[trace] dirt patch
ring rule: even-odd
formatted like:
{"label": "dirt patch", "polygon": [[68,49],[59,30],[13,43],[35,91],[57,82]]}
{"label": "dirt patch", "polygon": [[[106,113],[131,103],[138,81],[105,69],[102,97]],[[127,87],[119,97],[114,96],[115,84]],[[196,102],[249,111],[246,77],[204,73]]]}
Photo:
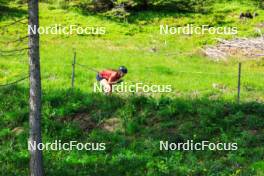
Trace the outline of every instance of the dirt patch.
{"label": "dirt patch", "polygon": [[12,131],[15,135],[19,135],[24,132],[24,128],[22,127],[17,127],[12,130]]}
{"label": "dirt patch", "polygon": [[85,113],[81,113],[71,116],[67,116],[62,118],[62,121],[73,122],[77,123],[83,131],[87,132],[91,132],[93,129],[97,128],[102,129],[109,132],[114,132],[118,130],[122,131],[124,130],[123,127],[122,120],[119,118],[114,117],[112,118],[106,119],[99,123],[97,123],[93,120],[89,114]]}
{"label": "dirt patch", "polygon": [[257,38],[239,38],[231,40],[217,39],[219,41],[217,45],[215,46],[206,46],[203,50],[204,54],[209,57],[217,61],[221,60],[225,60],[229,57],[234,57],[253,58],[264,57],[264,37],[259,37]]}
{"label": "dirt patch", "polygon": [[104,121],[100,126],[100,128],[105,130],[109,132],[114,132],[118,130],[124,131],[123,130],[122,120],[119,118],[114,118],[116,117],[112,118],[111,118]]}
{"label": "dirt patch", "polygon": [[94,128],[98,127],[97,126],[96,122],[92,120],[92,118],[88,115],[90,114],[84,113],[78,113],[80,114],[76,114],[72,116],[68,116],[63,118],[62,121],[66,121],[68,122],[70,121],[75,122],[79,125],[82,130],[86,132],[91,132]]}

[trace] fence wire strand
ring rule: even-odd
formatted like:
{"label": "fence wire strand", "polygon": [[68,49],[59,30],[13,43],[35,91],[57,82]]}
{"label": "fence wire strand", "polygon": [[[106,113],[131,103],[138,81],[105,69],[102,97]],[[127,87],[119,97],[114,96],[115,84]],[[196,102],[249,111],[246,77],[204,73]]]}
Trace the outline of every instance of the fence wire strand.
{"label": "fence wire strand", "polygon": [[5,87],[13,85],[23,81],[28,78],[29,78],[29,76],[25,76],[27,77],[24,77],[13,82],[5,84],[0,85],[0,87]]}

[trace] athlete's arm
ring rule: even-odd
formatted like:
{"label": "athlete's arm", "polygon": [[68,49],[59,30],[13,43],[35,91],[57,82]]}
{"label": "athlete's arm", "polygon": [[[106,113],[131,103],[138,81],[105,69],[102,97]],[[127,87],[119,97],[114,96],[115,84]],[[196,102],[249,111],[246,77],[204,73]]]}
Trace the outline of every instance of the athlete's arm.
{"label": "athlete's arm", "polygon": [[108,80],[108,83],[111,84],[116,84],[118,81],[119,80],[115,78],[117,78],[117,74],[119,73],[115,72],[113,73],[112,73]]}

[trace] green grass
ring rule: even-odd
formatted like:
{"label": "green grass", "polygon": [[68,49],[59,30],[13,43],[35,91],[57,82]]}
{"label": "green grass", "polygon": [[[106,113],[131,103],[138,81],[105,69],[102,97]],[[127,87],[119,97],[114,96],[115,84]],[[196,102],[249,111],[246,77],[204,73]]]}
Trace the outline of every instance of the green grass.
{"label": "green grass", "polygon": [[[264,63],[263,59],[243,61],[242,70],[242,76],[241,105],[236,105],[237,71],[237,64],[240,58],[232,58],[227,61],[214,62],[202,55],[199,49],[205,45],[217,43],[214,38],[252,37],[257,36],[255,26],[264,20],[263,11],[249,1],[231,1],[227,3],[216,3],[208,14],[147,11],[132,13],[126,22],[107,18],[102,14],[83,14],[77,9],[64,10],[55,8],[50,4],[40,3],[40,26],[80,24],[82,26],[105,26],[107,31],[106,35],[97,36],[79,35],[41,35],[40,52],[43,93],[42,128],[44,142],[50,142],[59,139],[66,142],[72,140],[81,142],[102,141],[107,143],[107,150],[102,152],[72,151],[44,151],[45,175],[108,175],[118,176],[129,175],[159,175],[179,175],[238,176],[263,175],[264,166],[263,161],[264,152],[263,145],[263,137]],[[28,81],[24,81],[15,86],[0,89],[0,175],[28,175],[28,165],[29,157],[27,149],[28,127]],[[125,78],[126,82],[142,82],[148,84],[171,84],[174,89],[170,94],[155,94],[142,96],[133,96],[129,94],[115,94],[106,97],[92,92],[95,79],[95,73],[80,67],[76,67],[76,77],[75,92],[70,91],[71,83],[71,66],[74,48],[77,52],[77,62],[97,69],[116,68],[120,65],[126,65],[130,72]],[[179,35],[165,36],[159,34],[159,25],[166,24],[173,26],[183,26],[189,23],[193,23],[197,25],[208,24],[215,26],[237,26],[239,31],[237,36],[196,35],[190,36]],[[159,151],[159,140],[167,140],[174,142],[185,141],[191,139],[196,141],[207,140],[214,142],[237,142],[239,147],[237,151],[228,152],[218,151],[185,151],[167,152]],[[0,84],[11,82],[28,74],[28,57],[25,53],[18,56],[0,56]],[[83,113],[90,118],[96,126],[108,119],[119,118],[123,127],[113,132],[108,132],[99,127],[94,128],[88,132],[82,130],[76,122],[69,120]],[[16,24],[0,35],[0,41],[8,41],[27,34],[27,26],[23,24]],[[10,4],[8,9],[12,9],[15,15],[5,13],[0,19],[0,26],[10,23],[12,17],[21,17],[25,15],[26,6],[18,7],[14,4]],[[238,19],[240,11],[257,11],[260,15],[252,20],[242,21]],[[27,43],[18,46],[1,44],[1,50],[8,50],[13,48],[26,47]],[[19,135],[11,131],[17,127],[22,127],[23,131]],[[151,47],[157,47],[157,52],[150,52]],[[212,85],[219,85],[215,89]]]}
{"label": "green grass", "polygon": [[[49,10],[50,5],[44,4],[40,4],[40,26],[50,26],[56,24],[66,25],[74,24],[78,24],[82,26],[102,26],[106,27],[107,35],[97,36],[92,36],[74,35],[70,36],[58,35],[41,35],[41,67],[43,79],[42,81],[44,89],[57,88],[70,88],[71,65],[73,56],[73,49],[76,48],[77,54],[77,62],[97,69],[112,68],[116,68],[120,65],[126,65],[129,69],[129,73],[126,78],[126,82],[136,82],[166,84],[171,84],[174,90],[170,96],[174,96],[178,92],[182,96],[191,95],[193,91],[198,91],[201,97],[205,95],[209,92],[217,94],[217,90],[213,89],[212,84],[218,84],[225,85],[229,90],[224,95],[217,95],[222,98],[233,99],[236,93],[237,75],[237,60],[231,60],[227,62],[221,62],[217,63],[212,61],[200,54],[199,49],[206,44],[211,44],[215,43],[214,38],[220,37],[231,38],[236,36],[195,35],[191,36],[176,35],[166,36],[159,34],[159,24],[179,25],[183,26],[189,23],[193,23],[197,25],[206,24],[217,26],[223,21],[228,26],[237,26],[239,30],[238,36],[254,36],[254,26],[262,21],[262,11],[258,10],[260,16],[254,20],[241,22],[238,18],[240,11],[256,9],[253,5],[243,4],[242,5],[237,2],[232,2],[228,4],[217,4],[210,14],[188,14],[157,12],[141,12],[133,14],[129,18],[130,23],[122,23],[111,20],[101,16],[91,15],[81,15],[77,12],[57,9]],[[248,100],[263,99],[263,85],[259,84],[263,81],[263,60],[257,61],[247,61],[243,63],[242,88],[243,96],[243,100]],[[0,81],[3,84],[14,79],[14,77],[27,73],[27,55],[13,57],[4,57],[0,60],[1,72],[2,77]],[[92,92],[92,86],[95,81],[93,72],[77,67],[76,78],[76,87],[86,92]],[[26,26],[19,25],[10,29],[2,36],[3,40],[14,39],[17,35],[23,36],[26,32]],[[154,53],[150,52],[151,47],[156,47],[158,50]],[[225,18],[217,18],[220,22],[215,19],[216,15],[225,16]],[[248,91],[246,85],[253,88],[254,92]],[[8,45],[7,50],[15,47],[12,45]],[[0,23],[7,24],[6,20]],[[18,34],[9,36],[14,33]]]}
{"label": "green grass", "polygon": [[[106,151],[96,151],[92,152],[86,151],[44,151],[44,156],[46,175],[131,175],[231,175],[255,175],[263,173],[263,148],[262,144],[264,123],[263,122],[263,104],[255,103],[244,103],[240,105],[229,102],[204,99],[197,100],[162,98],[158,100],[147,97],[136,97],[105,96],[98,94],[88,94],[78,91],[74,93],[70,91],[53,90],[44,92],[42,115],[43,142],[52,142],[59,139],[65,142],[76,140],[83,143],[88,142],[106,142]],[[7,99],[0,104],[0,113],[5,115],[1,120],[1,129],[0,133],[1,151],[0,159],[2,175],[28,175],[28,156],[26,139],[28,135],[28,116],[27,101],[28,91],[20,86],[2,90],[0,97]],[[192,139],[197,142],[204,140],[212,142],[236,142],[238,146],[238,151],[159,151],[159,141],[182,142]],[[69,120],[83,113],[97,125],[108,119],[117,118],[121,119],[121,127],[112,132],[107,131],[99,126],[92,128],[89,132],[85,132],[80,129],[77,122]],[[18,126],[24,128],[21,133],[17,134],[11,130]],[[12,96],[6,97],[4,95],[16,95],[17,97]]]}

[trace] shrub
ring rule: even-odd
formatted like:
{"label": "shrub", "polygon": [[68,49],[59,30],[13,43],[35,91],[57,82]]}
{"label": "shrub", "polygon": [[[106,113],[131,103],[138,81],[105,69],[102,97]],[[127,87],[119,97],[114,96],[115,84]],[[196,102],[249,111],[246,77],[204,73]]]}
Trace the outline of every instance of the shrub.
{"label": "shrub", "polygon": [[67,9],[69,6],[69,1],[67,0],[58,0],[58,7],[62,9]]}
{"label": "shrub", "polygon": [[122,21],[126,20],[127,18],[130,14],[131,13],[129,13],[123,8],[116,8],[112,9],[112,10],[105,13],[105,17],[106,16],[110,18],[115,19]]}
{"label": "shrub", "polygon": [[94,7],[95,12],[96,11],[103,11],[108,10],[114,7],[114,3],[110,0],[92,0],[92,3]]}
{"label": "shrub", "polygon": [[146,9],[159,9],[177,11],[199,11],[203,9],[211,0],[121,0],[117,2],[120,3],[122,3],[129,9],[148,10]]}

